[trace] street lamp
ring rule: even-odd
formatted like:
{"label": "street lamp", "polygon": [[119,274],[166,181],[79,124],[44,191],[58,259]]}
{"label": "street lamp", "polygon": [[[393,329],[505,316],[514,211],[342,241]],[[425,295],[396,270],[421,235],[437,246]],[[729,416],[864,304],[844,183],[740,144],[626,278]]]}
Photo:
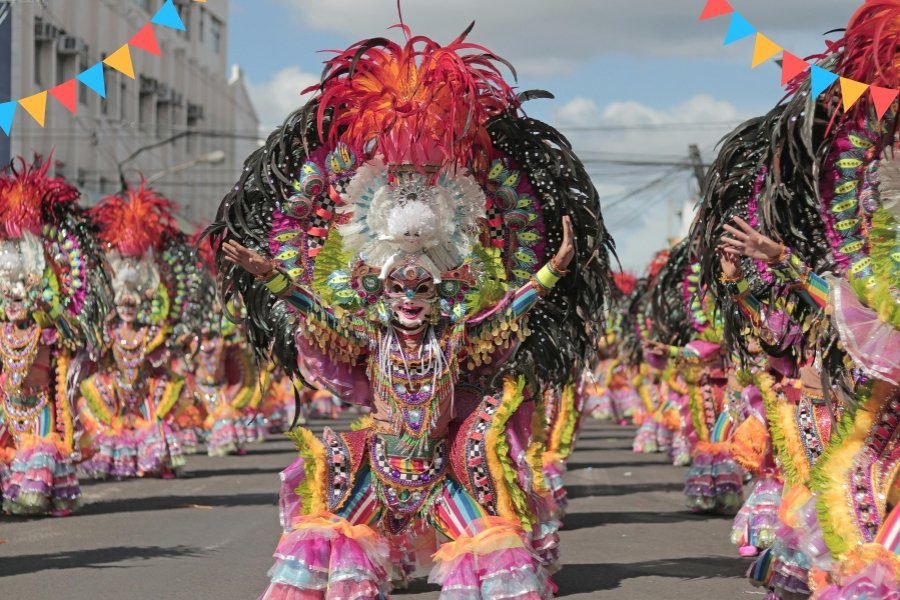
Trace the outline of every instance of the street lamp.
{"label": "street lamp", "polygon": [[161,171],[150,176],[146,179],[145,183],[149,185],[169,175],[186,170],[198,165],[205,164],[211,165],[224,163],[227,154],[221,150],[216,150],[200,156],[193,159]]}

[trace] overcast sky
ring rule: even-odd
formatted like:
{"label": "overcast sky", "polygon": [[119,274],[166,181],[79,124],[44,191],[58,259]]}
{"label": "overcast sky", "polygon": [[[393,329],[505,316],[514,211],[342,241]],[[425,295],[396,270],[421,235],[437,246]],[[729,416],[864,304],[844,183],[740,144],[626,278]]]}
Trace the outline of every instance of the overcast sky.
{"label": "overcast sky", "polygon": [[[698,143],[707,162],[713,157],[715,143],[740,120],[768,111],[781,97],[779,70],[772,62],[751,71],[749,67],[753,43],[749,38],[724,48],[722,42],[728,23],[727,17],[702,22],[697,19],[706,1],[700,0],[403,0],[403,19],[413,32],[447,43],[475,19],[476,25],[468,40],[487,46],[517,67],[520,89],[542,88],[553,92],[557,99],[532,101],[525,110],[565,130],[588,165],[601,195],[604,215],[618,245],[623,267],[641,271],[650,255],[680,228],[673,213],[692,197],[694,186],[690,172],[666,166],[638,167],[608,164],[611,159],[668,162],[686,157],[688,144]],[[361,39],[378,36],[397,36],[386,29],[397,22],[396,0],[231,0],[230,59],[245,68],[260,118],[269,129],[303,102],[299,91],[318,80],[325,49],[341,49]],[[730,0],[731,5],[768,37],[801,57],[824,50],[824,32],[844,26],[860,2],[853,0]]]}

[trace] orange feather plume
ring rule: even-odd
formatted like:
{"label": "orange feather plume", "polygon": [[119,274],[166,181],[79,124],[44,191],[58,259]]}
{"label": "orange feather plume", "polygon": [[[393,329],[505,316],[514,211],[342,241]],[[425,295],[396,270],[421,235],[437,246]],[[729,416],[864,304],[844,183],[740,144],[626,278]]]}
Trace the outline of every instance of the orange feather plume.
{"label": "orange feather plume", "polygon": [[100,229],[99,237],[103,243],[127,257],[141,257],[149,250],[159,250],[166,237],[178,230],[174,216],[175,204],[142,183],[137,189],[128,189],[123,195],[112,195],[106,197],[89,212]]}
{"label": "orange feather plume", "polygon": [[833,49],[843,49],[835,72],[844,77],[873,85],[891,88],[900,87],[900,0],[867,0],[853,15],[847,27],[843,38],[833,45]]}
{"label": "orange feather plume", "polygon": [[371,156],[380,152],[389,164],[446,165],[467,165],[490,154],[491,142],[484,126],[488,119],[518,105],[513,90],[503,79],[497,63],[507,64],[482,46],[465,42],[469,29],[447,46],[442,46],[424,36],[411,37],[407,28],[400,24],[407,38],[404,45],[382,38],[359,42],[327,62],[321,85],[310,89],[319,89],[317,119],[321,140],[334,146],[339,140]]}

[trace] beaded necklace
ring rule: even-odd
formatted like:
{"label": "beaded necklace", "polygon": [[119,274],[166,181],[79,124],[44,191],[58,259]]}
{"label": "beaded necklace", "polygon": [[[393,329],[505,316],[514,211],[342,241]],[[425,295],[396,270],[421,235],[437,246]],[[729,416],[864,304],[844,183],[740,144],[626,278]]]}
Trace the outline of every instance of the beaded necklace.
{"label": "beaded necklace", "polygon": [[425,341],[413,356],[408,356],[393,328],[388,328],[386,332],[380,333],[376,359],[370,367],[375,385],[375,393],[390,406],[391,417],[397,422],[399,416],[399,434],[406,438],[411,438],[412,445],[419,445],[427,439],[426,434],[438,423],[441,400],[452,399],[453,391],[455,357],[446,354],[433,327],[429,327]]}
{"label": "beaded necklace", "polygon": [[8,373],[6,395],[13,395],[18,393],[38,353],[41,330],[36,324],[29,326],[22,337],[17,337],[14,332],[18,328],[13,324],[8,322],[4,324],[3,334],[0,338],[0,354],[2,358],[4,371]]}
{"label": "beaded necklace", "polygon": [[119,371],[117,375],[117,381],[121,387],[128,391],[134,390],[136,384],[146,357],[146,343],[148,335],[148,328],[142,328],[138,337],[128,342],[122,335],[121,327],[113,332],[112,349]]}
{"label": "beaded necklace", "polygon": [[0,356],[2,360],[4,373],[7,373],[6,384],[2,391],[4,410],[12,434],[18,445],[21,436],[32,432],[37,418],[49,401],[48,389],[36,389],[28,398],[22,395],[22,384],[30,371],[39,351],[41,330],[36,324],[29,326],[20,338],[14,333],[18,328],[13,324],[8,322],[3,325],[3,333],[0,337]]}

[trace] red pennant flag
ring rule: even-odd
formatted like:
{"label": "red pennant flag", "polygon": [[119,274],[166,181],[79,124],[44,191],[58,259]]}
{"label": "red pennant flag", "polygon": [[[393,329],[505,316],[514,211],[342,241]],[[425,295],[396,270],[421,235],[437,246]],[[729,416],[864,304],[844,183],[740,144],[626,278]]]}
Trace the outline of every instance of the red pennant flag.
{"label": "red pennant flag", "polygon": [[705,20],[732,13],[734,10],[730,5],[727,0],[708,0],[700,16],[700,20]]}
{"label": "red pennant flag", "polygon": [[900,90],[875,86],[870,86],[870,93],[876,109],[876,113],[879,120],[883,117],[900,92]]}
{"label": "red pennant flag", "polygon": [[142,29],[131,38],[129,45],[133,46],[156,56],[161,56],[161,51],[151,23],[147,23]]}
{"label": "red pennant flag", "polygon": [[810,67],[810,65],[805,61],[787,51],[784,51],[782,61],[782,75],[781,84],[782,86],[786,85],[798,75]]}
{"label": "red pennant flag", "polygon": [[77,82],[75,78],[64,83],[54,87],[49,90],[50,95],[54,97],[58,101],[74,115],[77,111]]}

